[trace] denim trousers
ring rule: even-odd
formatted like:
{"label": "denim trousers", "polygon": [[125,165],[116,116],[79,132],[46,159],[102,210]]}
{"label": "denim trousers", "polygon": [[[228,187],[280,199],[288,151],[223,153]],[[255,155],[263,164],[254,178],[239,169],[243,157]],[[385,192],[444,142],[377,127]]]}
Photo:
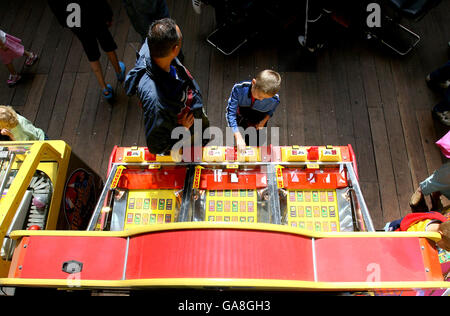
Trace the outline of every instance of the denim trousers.
{"label": "denim trousers", "polygon": [[164,18],[170,17],[169,10],[167,5],[166,0],[123,0],[123,3],[132,24],[137,33],[141,35],[143,42],[147,35],[150,25],[155,21]]}

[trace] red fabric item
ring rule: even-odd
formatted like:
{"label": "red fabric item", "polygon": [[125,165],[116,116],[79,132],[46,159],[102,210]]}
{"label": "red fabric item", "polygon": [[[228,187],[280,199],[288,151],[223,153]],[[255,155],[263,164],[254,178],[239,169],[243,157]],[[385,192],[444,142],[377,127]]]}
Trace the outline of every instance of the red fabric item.
{"label": "red fabric item", "polygon": [[416,223],[420,221],[430,219],[434,220],[438,220],[442,222],[445,222],[449,219],[443,215],[439,213],[435,212],[427,212],[425,213],[411,213],[405,216],[401,222],[400,225],[400,231],[407,231],[407,229]]}

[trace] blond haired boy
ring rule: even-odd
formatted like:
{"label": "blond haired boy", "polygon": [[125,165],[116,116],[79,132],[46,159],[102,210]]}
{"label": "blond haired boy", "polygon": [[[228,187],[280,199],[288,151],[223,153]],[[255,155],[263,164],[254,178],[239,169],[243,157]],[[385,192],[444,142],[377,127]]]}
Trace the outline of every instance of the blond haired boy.
{"label": "blond haired boy", "polygon": [[250,81],[245,81],[234,85],[228,103],[226,111],[226,117],[229,128],[231,127],[237,144],[238,150],[242,151],[245,147],[246,143],[242,135],[239,131],[239,126],[245,130],[249,127],[254,127],[258,130],[266,126],[269,119],[271,118],[280,102],[278,93],[281,85],[281,78],[280,74],[272,70],[264,70],[257,74],[255,78]]}

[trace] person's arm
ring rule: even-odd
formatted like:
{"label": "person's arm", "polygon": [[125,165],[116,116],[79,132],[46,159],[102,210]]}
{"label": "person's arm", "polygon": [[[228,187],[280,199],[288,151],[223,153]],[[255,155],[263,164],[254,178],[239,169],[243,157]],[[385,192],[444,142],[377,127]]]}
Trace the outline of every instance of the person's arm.
{"label": "person's arm", "polygon": [[226,112],[226,116],[227,122],[229,127],[231,127],[234,135],[238,151],[242,152],[245,150],[246,144],[244,139],[239,130],[237,122],[238,100],[238,96],[239,94],[237,89],[233,88],[231,95],[228,101]]}
{"label": "person's arm", "polygon": [[256,124],[255,128],[258,130],[261,129],[265,126],[269,119],[270,119],[271,115],[267,114],[264,119],[257,124]]}
{"label": "person's arm", "polygon": [[21,124],[22,131],[26,136],[28,140],[36,140],[36,141],[45,139],[45,134],[43,130],[34,126],[29,120],[24,117],[18,115],[19,121],[20,126]]}
{"label": "person's arm", "polygon": [[9,137],[11,141],[15,141],[14,135],[11,132],[11,131],[5,128],[3,129],[2,129],[0,133],[1,133],[1,135],[7,136]]}
{"label": "person's arm", "polygon": [[239,94],[237,89],[233,88],[231,95],[228,101],[228,104],[226,110],[226,117],[228,125],[228,126],[232,128],[233,133],[235,133],[239,132],[237,121],[238,103],[238,96]]}

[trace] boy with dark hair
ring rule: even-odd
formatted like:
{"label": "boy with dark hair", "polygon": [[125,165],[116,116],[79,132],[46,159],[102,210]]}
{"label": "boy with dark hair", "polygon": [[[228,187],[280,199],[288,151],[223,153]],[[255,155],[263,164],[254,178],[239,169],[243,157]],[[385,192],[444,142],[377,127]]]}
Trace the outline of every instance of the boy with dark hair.
{"label": "boy with dark hair", "polygon": [[182,126],[191,131],[192,136],[194,119],[202,119],[202,131],[209,126],[209,121],[203,110],[203,100],[198,85],[190,73],[181,63],[177,57],[180,52],[182,43],[182,33],[175,21],[169,18],[165,18],[154,22],[150,27],[147,38],[141,49],[135,66],[128,74],[125,81],[125,89],[128,96],[137,94],[144,111],[144,120],[147,145],[150,152],[156,154],[168,154],[178,140],[171,138],[172,129]]}

